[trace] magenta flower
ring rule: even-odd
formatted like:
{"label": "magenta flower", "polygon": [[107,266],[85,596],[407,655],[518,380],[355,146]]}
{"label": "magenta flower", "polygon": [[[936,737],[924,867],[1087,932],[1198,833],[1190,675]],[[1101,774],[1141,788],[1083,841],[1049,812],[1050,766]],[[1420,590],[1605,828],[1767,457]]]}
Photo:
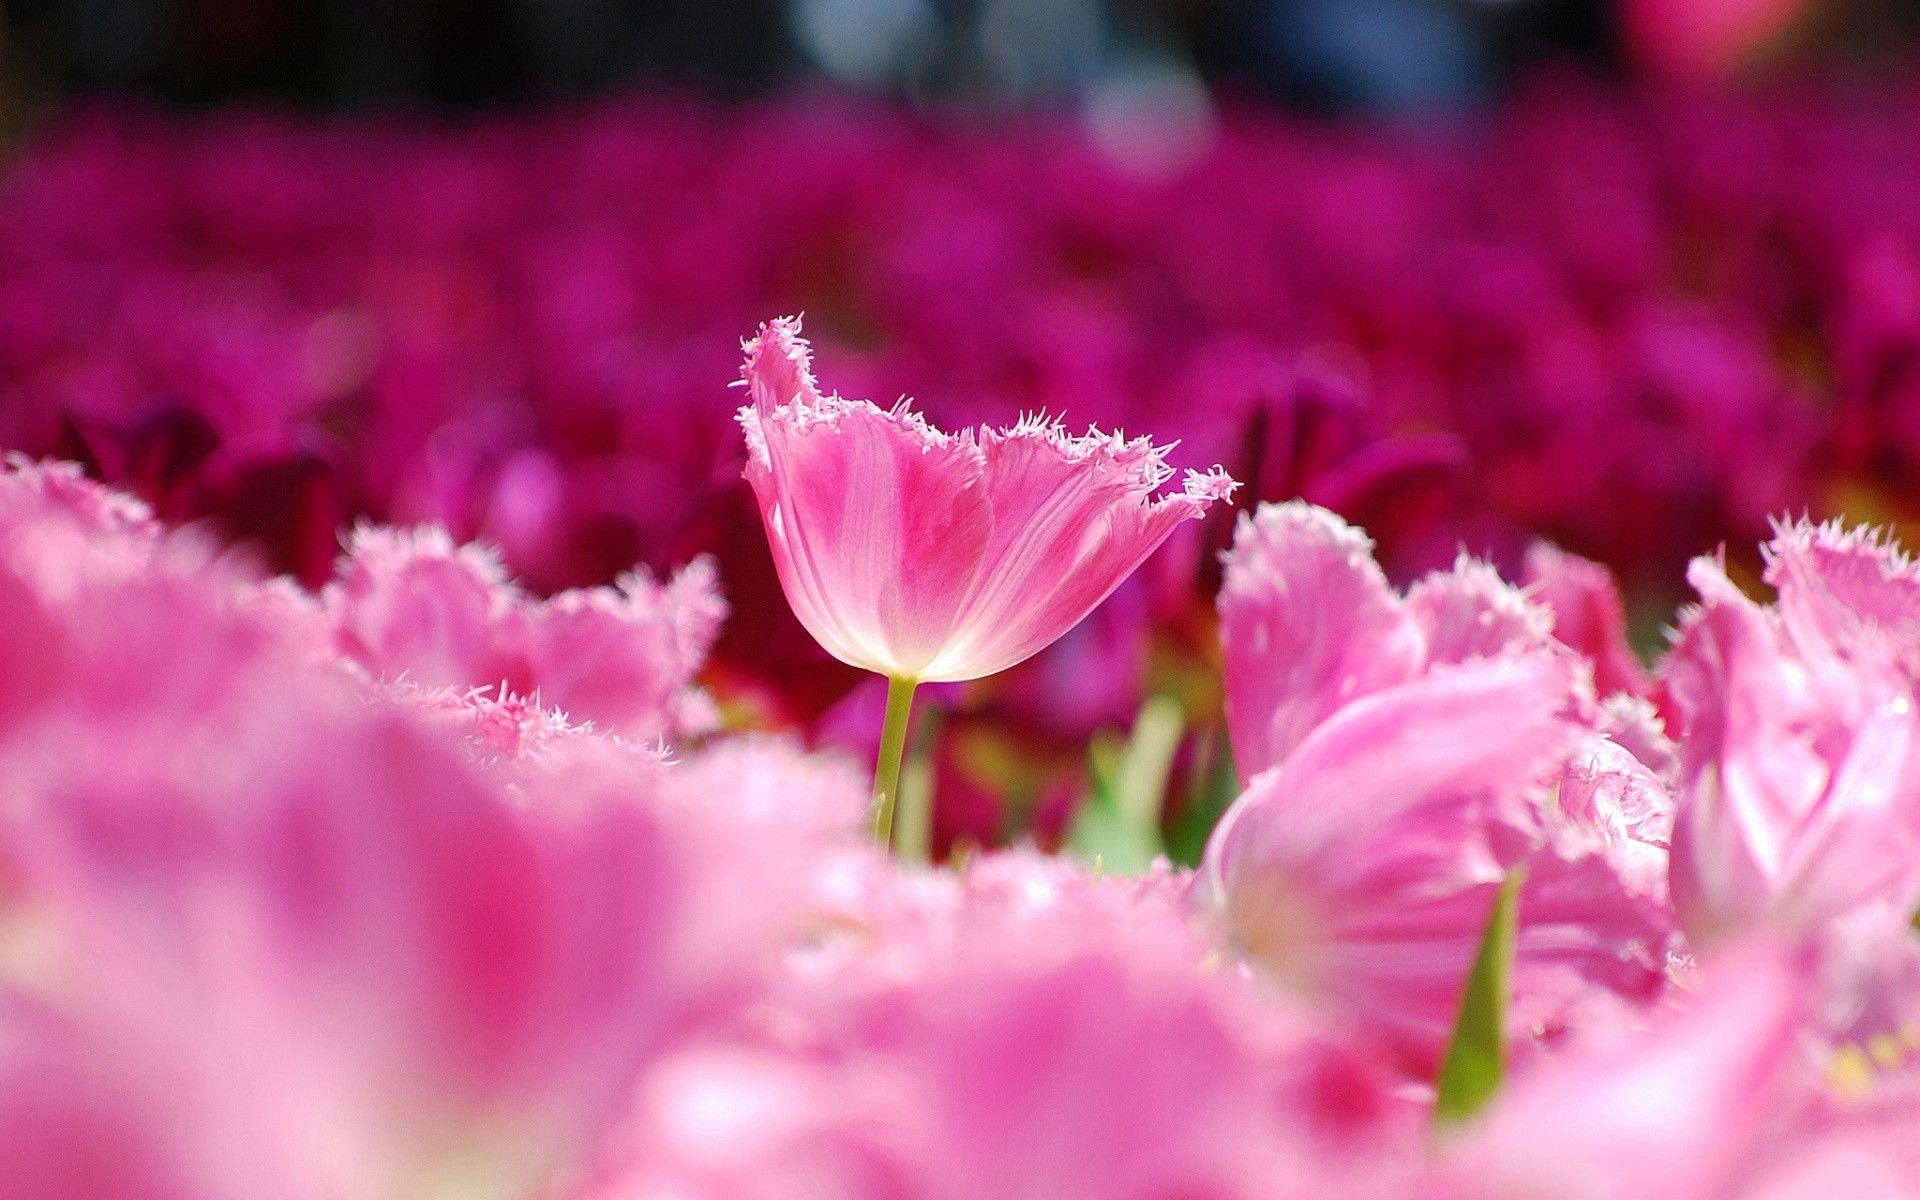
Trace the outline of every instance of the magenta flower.
{"label": "magenta flower", "polygon": [[[1084,618],[1184,521],[1198,517],[1237,486],[1221,471],[1189,472],[1183,491],[1155,498],[1171,471],[1152,442],[1093,432],[1077,437],[1042,419],[1024,419],[1009,428],[943,433],[902,403],[890,409],[819,393],[797,319],[771,322],[747,346],[743,380],[753,401],[738,413],[750,449],[746,474],[755,492],[782,585],[798,618],[834,657],[893,680],[887,725],[904,738],[906,714],[917,683],[976,679],[1014,666],[1047,646]],[[900,751],[884,737],[876,798],[894,794],[885,762]]]}

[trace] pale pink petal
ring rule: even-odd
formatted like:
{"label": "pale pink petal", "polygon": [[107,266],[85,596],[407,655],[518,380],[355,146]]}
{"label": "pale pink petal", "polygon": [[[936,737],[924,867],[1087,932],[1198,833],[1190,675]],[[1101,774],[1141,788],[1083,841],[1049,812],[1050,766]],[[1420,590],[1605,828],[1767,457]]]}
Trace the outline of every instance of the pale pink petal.
{"label": "pale pink petal", "polygon": [[1836,521],[1817,525],[1804,521],[1777,524],[1774,538],[1763,548],[1767,560],[1766,581],[1778,590],[1780,615],[1789,633],[1805,653],[1829,652],[1867,660],[1894,659],[1911,674],[1920,674],[1920,566],[1883,535],[1868,528],[1846,528]]}
{"label": "pale pink petal", "polygon": [[1920,733],[1909,697],[1890,695],[1852,730],[1844,755],[1837,758],[1822,801],[1800,822],[1781,862],[1781,886],[1785,919],[1809,926],[1867,907],[1884,906],[1893,927],[1905,926],[1920,905]]}
{"label": "pale pink petal", "polygon": [[1669,954],[1676,928],[1662,875],[1666,857],[1657,850],[1638,859],[1633,852],[1653,849],[1633,840],[1591,840],[1561,835],[1530,855],[1517,911],[1518,929],[1509,1016],[1510,1027],[1518,1033],[1551,1041],[1582,1025],[1590,1004],[1599,997],[1635,1005],[1651,1002],[1666,989]]}
{"label": "pale pink petal", "polygon": [[1810,1144],[1800,1142],[1743,1195],[1750,1200],[1869,1200],[1911,1200],[1920,1193],[1920,1127],[1910,1118],[1862,1121]]}
{"label": "pale pink petal", "polygon": [[1623,748],[1664,783],[1671,782],[1678,769],[1678,753],[1654,704],[1646,698],[1616,692],[1601,702],[1599,730],[1613,742]]}
{"label": "pale pink petal", "polygon": [[323,593],[341,651],[379,678],[431,689],[505,688],[619,735],[646,741],[702,732],[687,719],[703,711],[692,684],[725,614],[709,561],[697,560],[663,584],[640,572],[623,577],[615,586],[563,592],[538,602],[508,580],[496,556],[476,544],[456,547],[441,530],[397,531],[363,526],[354,533],[337,579]]}
{"label": "pale pink petal", "polygon": [[703,662],[725,615],[710,560],[698,559],[663,584],[642,573],[627,574],[613,587],[564,592],[527,611],[523,632],[528,681],[538,688],[542,699],[575,717],[630,738],[645,740],[706,731],[685,725],[685,695]]}
{"label": "pale pink petal", "polygon": [[1564,661],[1536,654],[1449,667],[1349,705],[1313,733],[1284,764],[1257,777],[1214,833],[1202,872],[1208,898],[1236,943],[1273,972],[1360,1015],[1392,1039],[1411,1064],[1424,1070],[1436,1063],[1498,882],[1538,844],[1542,829],[1534,789],[1552,772],[1578,730],[1563,714],[1572,703],[1573,681]]}
{"label": "pale pink petal", "polygon": [[0,463],[0,522],[10,523],[59,515],[93,534],[157,540],[163,532],[146,505],[130,496],[87,479],[78,464],[53,461],[40,461],[9,452]]}
{"label": "pale pink petal", "polygon": [[794,325],[775,323],[748,345],[745,375],[755,404],[740,413],[750,449],[746,475],[755,490],[781,582],[798,617],[825,649],[850,665],[897,677],[919,678],[951,642],[961,605],[979,576],[994,526],[979,447],[970,440],[942,434],[902,407],[888,412],[868,402],[819,397],[809,385],[787,394],[810,376],[807,350]]}
{"label": "pale pink petal", "polygon": [[1607,1039],[1538,1065],[1511,1085],[1490,1114],[1453,1149],[1448,1170],[1453,1186],[1438,1194],[1502,1200],[1536,1200],[1547,1197],[1669,1197],[1686,1200],[1725,1196],[1757,1149],[1765,1145],[1796,1060],[1794,1041],[1805,1006],[1803,969],[1764,953],[1715,963],[1708,989],[1655,1033],[1634,1040]]}
{"label": "pale pink petal", "polygon": [[324,597],[337,628],[342,650],[380,677],[409,679],[426,687],[465,686],[497,682],[505,666],[495,630],[506,609],[506,574],[497,558],[477,546],[456,547],[444,531],[428,528],[410,531],[361,526],[349,537],[347,553]]}
{"label": "pale pink petal", "polygon": [[1663,684],[1683,723],[1682,803],[1677,811],[1672,846],[1672,895],[1690,936],[1699,942],[1750,924],[1748,914],[1776,892],[1789,830],[1809,812],[1826,783],[1826,765],[1802,739],[1782,736],[1805,712],[1807,688],[1804,669],[1784,655],[1770,615],[1732,589],[1714,563],[1699,559],[1690,574],[1712,601],[1686,619],[1681,635],[1663,666]]}
{"label": "pale pink petal", "polygon": [[1649,676],[1628,642],[1624,606],[1613,574],[1603,565],[1562,551],[1546,542],[1534,543],[1527,554],[1523,579],[1529,594],[1552,613],[1554,637],[1585,657],[1593,665],[1596,693],[1604,698],[1616,693],[1645,694],[1650,686]]}
{"label": "pale pink petal", "polygon": [[1413,678],[1424,666],[1424,639],[1371,557],[1371,544],[1364,534],[1325,510],[1293,502],[1262,506],[1254,516],[1242,516],[1228,559],[1220,603],[1228,717],[1236,762],[1244,778],[1282,762],[1307,735],[1340,708],[1368,694]]}
{"label": "pale pink petal", "polygon": [[1449,572],[1433,572],[1415,583],[1408,591],[1406,602],[1408,611],[1425,634],[1428,664],[1460,662],[1510,651],[1543,649],[1552,645],[1552,615],[1501,578],[1491,565],[1462,554]]}
{"label": "pale pink petal", "polygon": [[1681,635],[1663,668],[1663,686],[1683,726],[1681,795],[1672,842],[1672,895],[1691,939],[1702,945],[1757,926],[1810,928],[1865,904],[1910,909],[1916,900],[1916,838],[1920,836],[1920,758],[1912,692],[1885,661],[1853,663],[1820,651],[1801,657],[1777,616],[1739,595],[1712,561],[1700,560],[1690,574],[1707,603],[1685,618]]}
{"label": "pale pink petal", "polygon": [[1029,425],[983,436],[995,533],[985,557],[986,568],[964,606],[954,641],[925,672],[926,679],[958,681],[997,673],[1031,656],[1074,627],[1155,551],[1182,522],[1200,518],[1213,502],[1227,498],[1235,485],[1221,473],[1190,473],[1182,490],[1163,497],[1152,496],[1166,477],[1155,448],[1094,435],[1072,439],[1050,428]]}

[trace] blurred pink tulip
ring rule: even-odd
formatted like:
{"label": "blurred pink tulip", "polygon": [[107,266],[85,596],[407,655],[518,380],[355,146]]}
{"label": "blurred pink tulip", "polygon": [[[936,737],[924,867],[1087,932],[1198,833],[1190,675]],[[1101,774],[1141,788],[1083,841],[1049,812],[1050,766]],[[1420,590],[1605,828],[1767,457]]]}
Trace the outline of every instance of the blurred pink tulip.
{"label": "blurred pink tulip", "polygon": [[613,586],[568,591],[537,600],[509,581],[499,559],[480,546],[456,546],[437,528],[405,532],[362,527],[349,538],[348,552],[321,598],[346,654],[383,679],[406,679],[423,687],[502,687],[563,710],[570,717],[639,741],[705,732],[713,722],[708,701],[691,683],[725,616],[710,561],[697,560],[663,584],[643,572],[628,573]]}
{"label": "blurred pink tulip", "polygon": [[1795,1043],[1811,986],[1804,966],[1767,950],[1740,953],[1713,965],[1703,991],[1675,1003],[1680,1007],[1648,1034],[1619,1029],[1592,1038],[1523,1075],[1448,1155],[1446,1182],[1427,1194],[1483,1200],[1598,1200],[1602,1197],[1656,1196],[1690,1200],[1749,1194],[1739,1187],[1762,1150],[1792,1116],[1797,1085],[1804,1086],[1805,1064]]}
{"label": "blurred pink tulip", "polygon": [[1920,904],[1920,715],[1915,714],[1913,629],[1919,598],[1911,569],[1890,545],[1834,527],[1785,526],[1769,547],[1769,579],[1781,592],[1777,607],[1762,607],[1741,594],[1713,559],[1697,560],[1689,574],[1703,601],[1683,619],[1679,636],[1661,671],[1661,683],[1680,722],[1680,799],[1673,836],[1673,898],[1690,940],[1703,946],[1761,927],[1810,932],[1841,916],[1874,914],[1895,925],[1905,924]]}

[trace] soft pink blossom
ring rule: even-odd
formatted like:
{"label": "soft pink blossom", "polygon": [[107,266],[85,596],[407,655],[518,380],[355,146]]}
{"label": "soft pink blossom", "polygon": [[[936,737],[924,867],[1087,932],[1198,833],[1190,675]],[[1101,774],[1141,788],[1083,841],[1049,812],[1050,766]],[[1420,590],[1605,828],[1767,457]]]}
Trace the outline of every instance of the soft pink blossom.
{"label": "soft pink blossom", "polygon": [[704,731],[713,724],[709,701],[691,685],[724,616],[710,561],[699,559],[662,584],[640,571],[623,576],[615,586],[566,591],[538,600],[511,583],[497,557],[479,545],[455,546],[443,532],[432,528],[408,532],[361,527],[322,597],[344,653],[378,676],[434,688],[504,687],[565,711],[568,716],[641,741]]}
{"label": "soft pink blossom", "polygon": [[1410,1172],[1418,1109],[1392,1094],[1390,1076],[1364,1045],[1317,1033],[1298,1008],[1261,996],[1233,973],[1205,968],[1206,945],[1185,922],[1182,875],[1162,871],[1142,881],[1095,877],[1082,866],[1021,852],[984,855],[959,874],[900,869],[864,851],[842,865],[834,925],[794,961],[788,997],[743,1041],[700,1048],[667,1062],[640,1093],[619,1153],[594,1197],[610,1200],[690,1194],[762,1197],[1186,1196],[1222,1200],[1379,1187]]}
{"label": "soft pink blossom", "polygon": [[1702,946],[1760,926],[1807,931],[1840,917],[1872,910],[1894,924],[1904,924],[1920,902],[1920,730],[1911,675],[1902,667],[1903,617],[1911,598],[1902,581],[1903,563],[1877,543],[1791,527],[1770,548],[1780,600],[1777,608],[1754,603],[1733,586],[1714,559],[1697,560],[1689,574],[1703,601],[1683,619],[1680,635],[1662,668],[1662,686],[1681,723],[1681,798],[1673,833],[1672,882],[1674,901],[1690,938]]}
{"label": "soft pink blossom", "polygon": [[1486,1200],[1606,1200],[1611,1197],[1654,1196],[1703,1200],[1742,1193],[1733,1190],[1792,1114],[1795,1085],[1804,1067],[1795,1043],[1809,988],[1804,966],[1768,952],[1752,952],[1716,963],[1703,990],[1681,1002],[1650,1034],[1621,1029],[1594,1036],[1557,1059],[1538,1061],[1448,1153],[1444,1178],[1430,1194]]}
{"label": "soft pink blossom", "polygon": [[788,600],[809,632],[838,659],[878,674],[930,682],[972,679],[1002,671],[1043,649],[1086,616],[1184,520],[1197,518],[1235,486],[1223,473],[1189,473],[1183,492],[1153,497],[1170,473],[1152,442],[1091,433],[1077,438],[1040,419],[953,435],[939,431],[903,403],[889,409],[818,393],[797,320],[768,323],[747,347],[743,376],[752,400],[739,414],[750,448],[747,468]]}
{"label": "soft pink blossom", "polygon": [[1516,992],[1527,1021],[1544,1026],[1563,1002],[1594,988],[1641,1000],[1658,992],[1667,926],[1657,898],[1630,891],[1600,837],[1554,822],[1540,795],[1578,741],[1582,728],[1568,716],[1569,667],[1552,656],[1535,652],[1437,668],[1417,680],[1353,702],[1314,731],[1282,765],[1255,777],[1211,837],[1204,869],[1205,897],[1232,941],[1261,966],[1334,1011],[1355,1013],[1391,1040],[1414,1072],[1430,1071],[1439,1058],[1500,880],[1524,865],[1530,871],[1519,902],[1520,937]]}
{"label": "soft pink blossom", "polygon": [[1245,777],[1282,762],[1318,725],[1343,707],[1369,694],[1416,678],[1431,666],[1518,650],[1552,648],[1551,616],[1505,582],[1487,565],[1462,555],[1451,570],[1424,575],[1403,597],[1392,589],[1372,555],[1372,541],[1331,512],[1299,502],[1265,506],[1240,518],[1219,602],[1225,658],[1227,709],[1237,763]]}

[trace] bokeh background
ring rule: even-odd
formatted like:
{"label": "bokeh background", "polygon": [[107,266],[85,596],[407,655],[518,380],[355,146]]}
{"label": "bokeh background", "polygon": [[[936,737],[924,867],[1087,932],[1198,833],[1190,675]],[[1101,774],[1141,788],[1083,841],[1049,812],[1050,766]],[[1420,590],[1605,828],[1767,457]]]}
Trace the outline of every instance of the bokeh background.
{"label": "bokeh background", "polygon": [[[1180,441],[1179,465],[1223,464],[1245,483],[1240,505],[1304,495],[1366,526],[1402,583],[1466,550],[1525,580],[1529,549],[1544,539],[1612,568],[1643,652],[1657,653],[1690,557],[1722,545],[1747,579],[1770,515],[1805,512],[1908,527],[1920,512],[1920,81],[1911,70],[1920,6],[1874,0],[549,0],[6,0],[0,17],[0,447],[65,458],[311,585],[326,579],[350,522],[436,523],[496,545],[527,585],[546,592],[715,556],[734,612],[707,678],[730,719],[865,749],[880,695],[813,647],[785,610],[744,484],[732,414],[739,339],[772,316],[804,311],[827,386],[885,401],[908,391],[941,423],[1003,422],[1031,410]],[[1075,837],[1122,755],[1152,753],[1169,849],[1190,852],[1233,787],[1220,731],[1210,605],[1232,515],[1189,529],[1073,636],[1007,677],[944,693],[918,736],[940,846]]]}
{"label": "bokeh background", "polygon": [[9,0],[4,6],[9,85],[15,106],[92,91],[131,92],[186,104],[267,99],[335,110],[421,104],[460,110],[666,84],[734,98],[823,81],[927,103],[1014,105],[1081,97],[1116,80],[1152,70],[1320,111],[1417,113],[1488,102],[1542,62],[1573,61],[1597,70],[1725,79],[1759,61],[1841,54],[1853,60],[1899,58],[1920,19],[1918,6],[1893,0],[182,0]]}

